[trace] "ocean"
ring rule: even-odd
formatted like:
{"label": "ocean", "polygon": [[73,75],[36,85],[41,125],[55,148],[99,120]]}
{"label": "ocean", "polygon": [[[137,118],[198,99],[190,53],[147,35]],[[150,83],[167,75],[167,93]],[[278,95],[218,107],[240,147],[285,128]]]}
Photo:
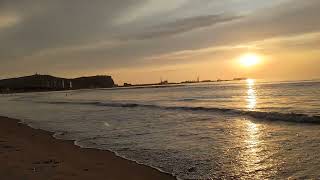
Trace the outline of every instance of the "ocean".
{"label": "ocean", "polygon": [[179,179],[311,179],[320,178],[320,81],[297,81],[267,82],[251,80],[246,81],[211,83],[188,84],[177,86],[146,88],[126,88],[83,90],[0,95],[0,115],[20,119],[25,123],[34,128],[55,132],[54,137],[60,139],[74,140],[76,145],[86,148],[94,148],[114,151],[118,156],[144,164],[174,175]]}

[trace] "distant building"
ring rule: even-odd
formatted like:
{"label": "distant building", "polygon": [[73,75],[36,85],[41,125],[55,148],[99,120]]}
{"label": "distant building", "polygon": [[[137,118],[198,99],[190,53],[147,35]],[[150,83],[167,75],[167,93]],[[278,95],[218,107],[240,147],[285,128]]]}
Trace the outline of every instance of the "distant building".
{"label": "distant building", "polygon": [[124,83],[123,87],[124,86],[125,87],[129,87],[133,85],[129,83]]}
{"label": "distant building", "polygon": [[158,84],[163,85],[169,84],[167,80],[163,81],[162,81]]}
{"label": "distant building", "polygon": [[235,78],[232,80],[236,81],[247,80],[249,78]]}
{"label": "distant building", "polygon": [[66,81],[62,80],[62,88],[65,89],[65,82]]}

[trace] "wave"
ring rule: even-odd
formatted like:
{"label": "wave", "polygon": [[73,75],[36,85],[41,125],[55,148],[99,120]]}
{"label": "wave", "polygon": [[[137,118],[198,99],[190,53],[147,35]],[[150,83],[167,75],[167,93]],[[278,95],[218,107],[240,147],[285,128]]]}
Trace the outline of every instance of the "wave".
{"label": "wave", "polygon": [[109,102],[111,103],[99,102],[43,102],[41,103],[58,104],[65,104],[82,105],[86,105],[103,106],[110,107],[133,108],[148,108],[168,110],[172,110],[193,111],[218,112],[230,114],[242,115],[251,117],[256,119],[274,121],[281,121],[301,123],[307,123],[320,124],[320,116],[313,116],[304,114],[292,113],[269,112],[253,111],[247,111],[235,109],[222,108],[208,107],[200,107],[178,106],[165,106],[149,104],[129,103]]}

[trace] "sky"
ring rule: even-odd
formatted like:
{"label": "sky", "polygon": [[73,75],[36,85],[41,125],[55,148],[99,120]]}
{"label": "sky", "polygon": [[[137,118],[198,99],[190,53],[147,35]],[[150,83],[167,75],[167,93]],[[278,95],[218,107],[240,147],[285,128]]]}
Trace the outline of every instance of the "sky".
{"label": "sky", "polygon": [[[63,77],[72,77],[96,75],[112,75],[117,83],[145,83],[158,82],[162,78],[171,82],[200,79],[228,79],[236,77],[245,77],[275,80],[320,79],[320,0],[314,0],[166,0],[67,0],[0,0],[0,79],[28,75],[36,73],[53,75]],[[237,60],[246,53],[254,53],[261,59],[260,63],[252,67],[244,67]]]}

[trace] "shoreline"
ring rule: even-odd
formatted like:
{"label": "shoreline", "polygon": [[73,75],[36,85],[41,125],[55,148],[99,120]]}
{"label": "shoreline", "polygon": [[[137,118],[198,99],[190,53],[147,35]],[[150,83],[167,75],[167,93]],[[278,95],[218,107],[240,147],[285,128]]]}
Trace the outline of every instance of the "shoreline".
{"label": "shoreline", "polygon": [[54,133],[38,129],[34,129],[25,124],[20,123],[20,120],[0,116],[0,161],[5,163],[0,163],[0,178],[16,180],[25,179],[97,179],[115,179],[113,180],[131,179],[135,180],[152,179],[156,180],[177,179],[171,175],[161,172],[154,168],[131,161],[120,157],[111,151],[77,147],[72,140],[65,140],[55,139],[53,136]]}

